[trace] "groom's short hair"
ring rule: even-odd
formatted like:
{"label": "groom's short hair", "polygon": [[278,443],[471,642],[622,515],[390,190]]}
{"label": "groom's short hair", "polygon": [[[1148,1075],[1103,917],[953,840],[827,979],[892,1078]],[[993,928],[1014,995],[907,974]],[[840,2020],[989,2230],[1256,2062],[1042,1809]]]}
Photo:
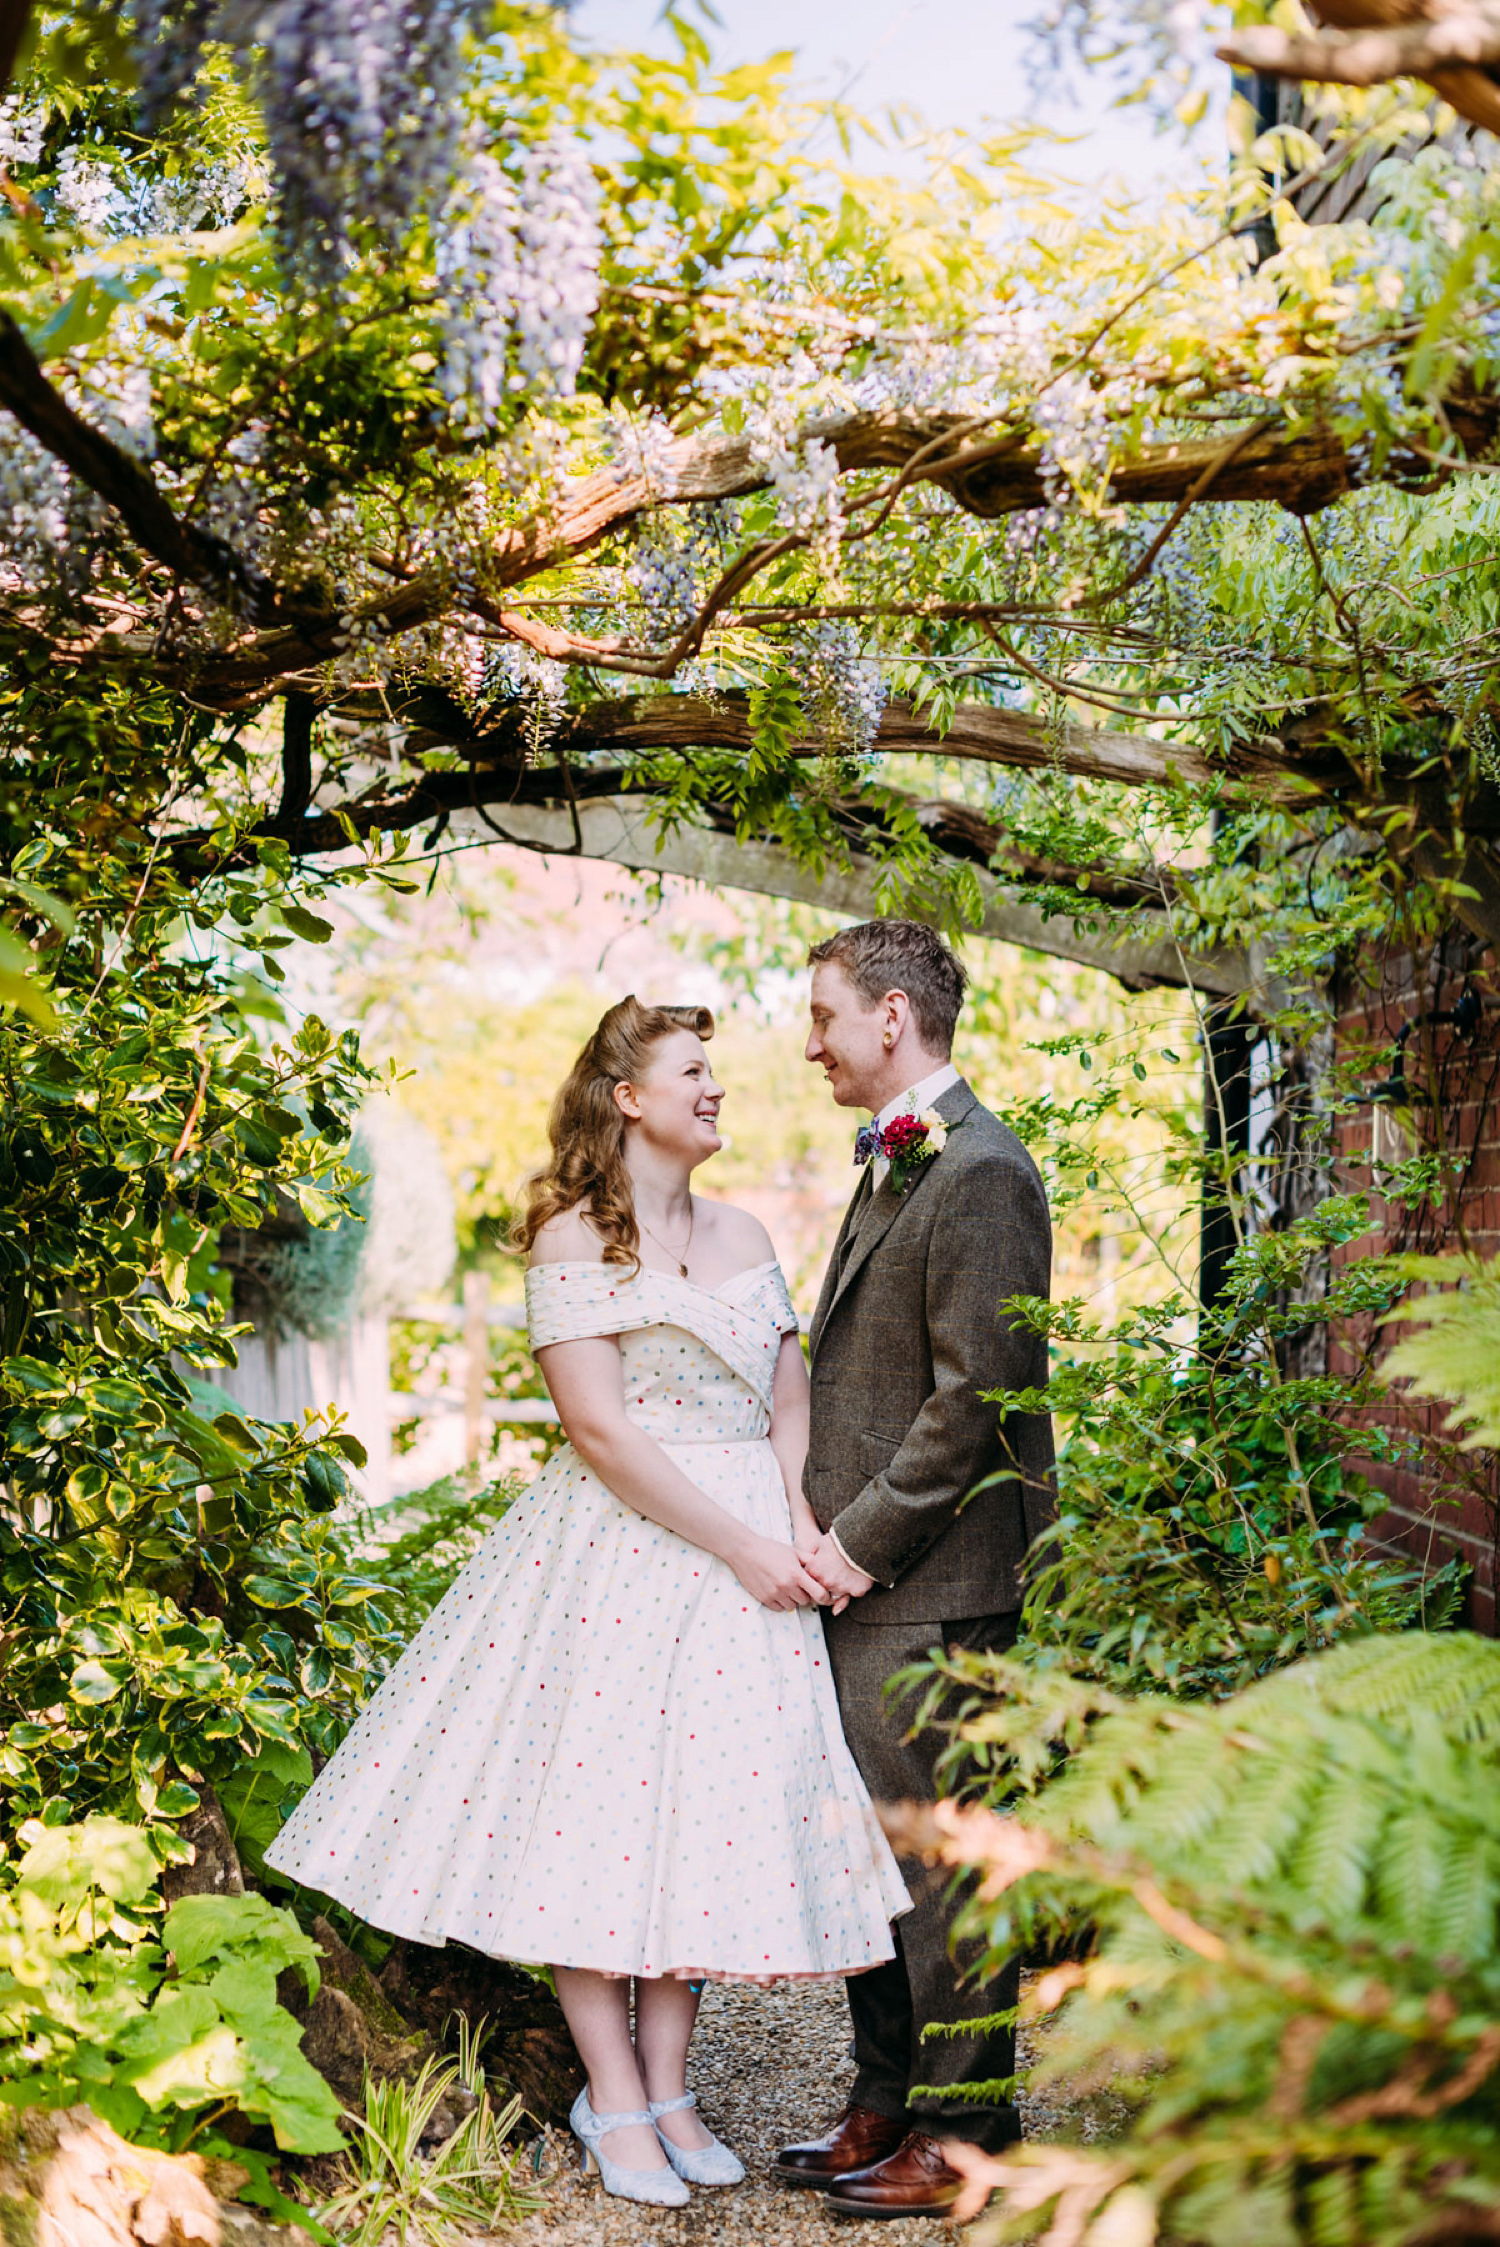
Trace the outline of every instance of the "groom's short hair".
{"label": "groom's short hair", "polygon": [[812,946],[807,957],[811,967],[827,961],[840,967],[868,1006],[875,1006],[889,991],[905,992],[922,1041],[929,1050],[948,1055],[968,982],[967,973],[952,951],[932,929],[921,923],[904,919],[877,919],[845,929]]}

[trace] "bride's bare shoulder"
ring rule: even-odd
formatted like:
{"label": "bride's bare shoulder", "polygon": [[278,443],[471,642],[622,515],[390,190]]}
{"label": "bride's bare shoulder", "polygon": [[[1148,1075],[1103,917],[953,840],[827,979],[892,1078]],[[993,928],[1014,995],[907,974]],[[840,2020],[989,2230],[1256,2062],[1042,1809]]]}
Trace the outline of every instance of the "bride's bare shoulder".
{"label": "bride's bare shoulder", "polygon": [[717,1244],[741,1267],[776,1261],[774,1245],[764,1224],[750,1212],[729,1204],[700,1198],[698,1205],[700,1211],[708,1217]]}
{"label": "bride's bare shoulder", "polygon": [[604,1245],[594,1228],[585,1205],[580,1204],[571,1209],[553,1215],[541,1226],[532,1244],[528,1259],[529,1267],[568,1261],[602,1263]]}

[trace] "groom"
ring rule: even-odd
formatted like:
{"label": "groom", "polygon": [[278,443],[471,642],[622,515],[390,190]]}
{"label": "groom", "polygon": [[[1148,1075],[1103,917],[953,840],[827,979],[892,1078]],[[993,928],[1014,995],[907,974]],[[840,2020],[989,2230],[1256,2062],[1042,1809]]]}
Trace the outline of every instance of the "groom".
{"label": "groom", "polygon": [[[823,1535],[807,1565],[841,1609],[824,1611],[831,1664],[850,1746],[873,1799],[930,1798],[941,1734],[905,1738],[911,1711],[893,1712],[882,1693],[887,1678],[937,1645],[1004,1650],[1017,1636],[1024,1553],[1053,1515],[1053,1441],[1047,1416],[999,1415],[981,1394],[1047,1380],[1047,1343],[1006,1316],[1007,1298],[1049,1293],[1051,1233],[1042,1181],[1021,1142],[978,1101],[949,1059],[967,978],[953,954],[927,926],[894,918],[848,928],[814,947],[808,1061],[822,1067],[839,1106],[875,1112],[855,1143],[861,1173],[825,1277],[812,1328],[812,1425],[804,1488]],[[953,2023],[1015,2004],[1019,1962],[988,1986],[960,1988],[941,1876],[906,1867],[916,1906],[894,1926],[895,1959],[847,1981],[858,2071],[847,2107],[824,2137],[781,2150],[774,2171],[788,2182],[824,2191],[830,2209],[862,2219],[939,2213],[954,2201],[961,2182],[937,2143],[946,2134],[995,2152],[1020,2136],[1014,2104],[932,2099],[919,2087],[1008,2078],[1015,2064],[1009,2030],[922,2040],[925,2023]],[[884,1137],[894,1118],[932,1116],[915,1153]]]}

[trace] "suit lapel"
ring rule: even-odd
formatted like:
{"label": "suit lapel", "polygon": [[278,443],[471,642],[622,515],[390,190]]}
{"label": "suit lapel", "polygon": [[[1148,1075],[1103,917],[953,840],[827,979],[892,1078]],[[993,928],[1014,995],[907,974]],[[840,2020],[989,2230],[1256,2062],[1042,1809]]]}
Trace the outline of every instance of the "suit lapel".
{"label": "suit lapel", "polygon": [[[831,1315],[886,1234],[899,1212],[920,1190],[927,1173],[943,1159],[940,1154],[921,1164],[901,1196],[894,1189],[890,1173],[871,1197],[859,1225],[858,1233],[841,1261],[840,1252],[857,1204],[851,1203],[822,1288],[812,1338],[814,1351]],[[966,1082],[961,1079],[934,1103],[938,1113],[949,1126],[957,1126],[979,1103]]]}
{"label": "suit lapel", "polygon": [[870,1172],[867,1166],[861,1170],[859,1178],[843,1217],[830,1259],[826,1269],[809,1331],[810,1344],[814,1352],[830,1307],[843,1264],[846,1247],[869,1201]]}

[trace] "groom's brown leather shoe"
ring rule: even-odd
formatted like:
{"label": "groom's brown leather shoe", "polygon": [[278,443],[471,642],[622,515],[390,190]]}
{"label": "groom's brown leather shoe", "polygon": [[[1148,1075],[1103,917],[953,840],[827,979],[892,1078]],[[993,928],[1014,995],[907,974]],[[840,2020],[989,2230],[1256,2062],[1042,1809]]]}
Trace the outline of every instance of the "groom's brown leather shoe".
{"label": "groom's brown leather shoe", "polygon": [[867,2170],[897,2149],[909,2133],[906,2123],[850,2103],[823,2137],[780,2149],[772,2163],[772,2174],[792,2185],[826,2191],[850,2172]]}
{"label": "groom's brown leather shoe", "polygon": [[946,2163],[938,2141],[920,2132],[911,2132],[891,2155],[867,2168],[842,2175],[829,2189],[826,2206],[836,2214],[868,2220],[945,2213],[958,2198],[964,2179]]}

